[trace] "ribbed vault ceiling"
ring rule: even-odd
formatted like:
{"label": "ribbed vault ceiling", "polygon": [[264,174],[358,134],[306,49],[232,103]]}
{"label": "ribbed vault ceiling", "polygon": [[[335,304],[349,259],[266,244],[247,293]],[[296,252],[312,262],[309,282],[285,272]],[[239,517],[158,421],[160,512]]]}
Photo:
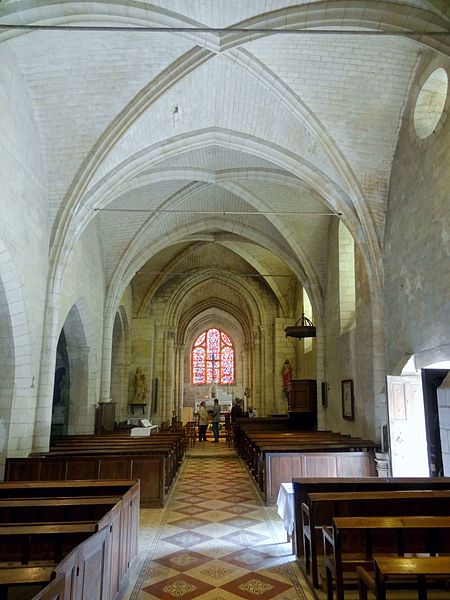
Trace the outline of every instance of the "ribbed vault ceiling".
{"label": "ribbed vault ceiling", "polygon": [[0,23],[105,26],[148,26],[206,28],[333,28],[337,33],[256,34],[219,32],[59,31],[42,30],[26,33],[12,29],[0,32],[2,50],[17,63],[30,98],[41,141],[52,230],[50,256],[53,273],[63,272],[75,244],[90,221],[97,223],[111,303],[117,303],[127,284],[133,280],[135,310],[172,277],[183,278],[202,271],[239,274],[243,283],[253,275],[276,298],[283,315],[297,280],[317,291],[319,301],[325,284],[330,226],[337,212],[354,236],[370,274],[381,278],[379,272],[389,180],[397,136],[415,72],[427,47],[446,54],[450,40],[444,37],[416,39],[401,35],[361,35],[363,31],[414,29],[440,31],[450,28],[448,2],[437,0],[391,0],[387,2],[256,0],[245,2],[238,0],[157,0],[150,2],[43,2],[37,7],[23,1],[2,2]]}

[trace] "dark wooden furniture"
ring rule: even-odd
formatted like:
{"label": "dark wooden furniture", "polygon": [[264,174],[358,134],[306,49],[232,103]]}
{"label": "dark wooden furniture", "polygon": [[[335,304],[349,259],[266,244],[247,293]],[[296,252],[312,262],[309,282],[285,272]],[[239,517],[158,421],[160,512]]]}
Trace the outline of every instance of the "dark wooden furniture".
{"label": "dark wooden furniture", "polygon": [[164,503],[165,492],[164,473],[164,455],[146,455],[133,452],[120,454],[108,452],[100,452],[91,450],[85,453],[79,452],[65,453],[26,458],[10,458],[6,460],[5,481],[10,482],[31,481],[112,479],[140,479],[142,483],[142,490],[141,507],[162,507]]}
{"label": "dark wooden furniture", "polygon": [[65,436],[56,440],[49,452],[34,454],[27,458],[7,458],[5,468],[5,481],[89,480],[98,479],[141,479],[141,502],[143,507],[162,507],[167,493],[175,477],[185,451],[185,441],[184,432],[177,433],[157,434],[148,438],[132,438],[122,435],[88,436]]}
{"label": "dark wooden furniture", "polygon": [[292,380],[287,384],[288,400],[288,412],[301,413],[317,413],[317,385],[316,380]]}
{"label": "dark wooden furniture", "polygon": [[309,494],[306,502],[302,504],[302,520],[304,556],[306,571],[311,576],[314,587],[319,587],[318,566],[318,558],[321,548],[317,538],[323,526],[331,526],[334,517],[343,516],[396,516],[405,514],[418,516],[423,515],[450,515],[450,490],[438,490],[434,491],[426,490],[394,491],[389,489],[380,491],[342,492],[315,493]]}
{"label": "dark wooden furniture", "polygon": [[44,586],[49,583],[53,575],[54,568],[51,566],[13,566],[9,567],[0,567],[0,600],[8,600],[8,591],[10,587],[17,586],[23,587],[28,586],[34,586],[38,584]]}
{"label": "dark wooden furniture", "polygon": [[[265,430],[264,419],[238,419],[238,451],[247,465],[264,498],[270,505],[275,503],[281,483],[290,481],[295,477],[315,476],[330,477],[342,476],[351,477],[371,476],[375,474],[375,467],[372,449],[377,447],[376,442],[329,431]],[[253,423],[248,425],[252,421],[260,421],[256,427]]]}
{"label": "dark wooden furniture", "polygon": [[450,516],[442,516],[364,517],[338,517],[333,519],[333,528],[323,527],[324,553],[324,566],[326,571],[327,591],[327,600],[333,600],[333,578],[335,582],[337,600],[344,600],[344,574],[349,573],[356,574],[356,567],[370,568],[373,563],[374,554],[382,554],[402,556],[406,553],[423,554],[449,553],[450,549],[449,531],[450,527]]}
{"label": "dark wooden furniture", "polygon": [[427,581],[432,580],[450,578],[450,557],[387,557],[374,557],[374,575],[369,574],[363,567],[356,567],[358,579],[360,600],[367,600],[367,591],[370,590],[375,596],[377,600],[386,600],[386,591],[393,582],[398,590],[400,584],[415,584],[418,595],[418,600],[427,600]]}
{"label": "dark wooden furniture", "polygon": [[[33,482],[18,484],[0,484],[0,512],[2,523],[0,527],[0,598],[7,598],[8,588],[15,586],[43,585],[50,582],[33,600],[114,600],[121,592],[129,570],[137,554],[138,523],[139,517],[139,482],[75,482]],[[9,516],[26,520],[26,522],[7,522]],[[93,515],[95,511],[95,520],[85,520]],[[67,518],[62,521],[65,509]]]}
{"label": "dark wooden furniture", "polygon": [[100,402],[96,408],[95,421],[95,433],[100,434],[114,431],[115,425],[116,402]]}
{"label": "dark wooden furniture", "polygon": [[374,477],[307,477],[299,478],[295,477],[292,481],[294,490],[295,518],[295,536],[293,536],[293,543],[298,558],[302,559],[303,543],[302,545],[303,535],[302,504],[308,505],[308,495],[314,493],[327,493],[406,490],[450,490],[450,478],[436,478],[423,477],[418,478]]}

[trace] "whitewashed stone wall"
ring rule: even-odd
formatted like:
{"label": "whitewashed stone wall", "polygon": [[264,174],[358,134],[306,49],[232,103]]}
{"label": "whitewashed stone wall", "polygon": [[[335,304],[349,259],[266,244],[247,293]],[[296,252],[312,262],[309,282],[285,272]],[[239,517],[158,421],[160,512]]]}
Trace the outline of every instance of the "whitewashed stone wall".
{"label": "whitewashed stone wall", "polygon": [[[329,385],[328,396],[328,406],[323,415],[323,426],[338,431],[373,438],[379,438],[375,418],[374,373],[371,298],[367,277],[361,256],[356,251],[355,266],[357,297],[355,327],[341,336],[341,329],[339,303],[339,266],[338,243],[338,222],[336,221],[330,229],[330,235],[328,261],[328,275],[325,305],[326,336],[325,349],[325,377]],[[342,380],[353,380],[354,390],[354,421],[344,420],[342,416],[342,397],[341,390]]]}
{"label": "whitewashed stone wall", "polygon": [[86,363],[77,379],[71,378],[70,433],[94,433],[95,408],[99,399],[100,381],[100,369],[102,348],[105,284],[100,244],[96,224],[91,222],[74,249],[64,275],[60,307],[60,331],[70,311],[75,306],[79,312],[83,330],[80,334],[80,339],[71,339],[66,335],[70,359],[70,346],[75,345],[74,354]]}
{"label": "whitewashed stone wall", "polygon": [[450,179],[449,159],[450,137],[450,120],[444,118],[434,134],[421,141],[414,132],[413,111],[419,88],[419,83],[430,71],[439,66],[446,66],[448,72],[448,64],[436,59],[432,63],[429,59],[418,71],[412,90],[409,104],[406,109],[395,155],[390,187],[385,238],[385,275],[386,321],[388,334],[387,349],[387,372],[390,373],[406,354],[415,355],[417,367],[450,359]]}
{"label": "whitewashed stone wall", "polygon": [[5,318],[9,312],[11,327],[9,339],[11,346],[0,345],[0,361],[3,369],[1,387],[4,375],[7,391],[2,392],[2,402],[8,411],[1,416],[6,417],[5,434],[8,439],[8,454],[15,456],[24,456],[30,451],[33,433],[36,398],[38,383],[45,297],[49,233],[47,202],[47,184],[41,155],[40,136],[34,117],[28,92],[14,55],[5,45],[0,45],[0,157],[0,215],[0,277],[3,285],[2,302]]}

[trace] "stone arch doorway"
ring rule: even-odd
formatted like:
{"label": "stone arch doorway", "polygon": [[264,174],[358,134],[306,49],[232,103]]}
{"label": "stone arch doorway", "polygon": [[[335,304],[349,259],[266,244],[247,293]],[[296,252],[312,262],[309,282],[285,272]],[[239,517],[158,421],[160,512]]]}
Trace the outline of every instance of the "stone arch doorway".
{"label": "stone arch doorway", "polygon": [[51,437],[68,434],[68,423],[70,399],[70,369],[65,334],[63,329],[58,340],[56,358],[52,411],[51,432]]}
{"label": "stone arch doorway", "polygon": [[64,403],[66,407],[64,417],[64,434],[87,433],[93,433],[95,420],[95,401],[90,400],[94,395],[94,384],[89,346],[85,323],[79,307],[75,304],[68,313],[59,337],[58,346],[60,362],[55,373],[55,383],[58,376],[60,385],[64,374],[63,389],[55,390],[55,395],[64,394]]}

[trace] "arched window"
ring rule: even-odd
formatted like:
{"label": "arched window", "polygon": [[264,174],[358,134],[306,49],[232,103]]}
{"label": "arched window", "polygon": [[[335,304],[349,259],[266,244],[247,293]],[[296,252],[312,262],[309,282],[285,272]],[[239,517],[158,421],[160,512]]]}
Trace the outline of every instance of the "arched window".
{"label": "arched window", "polygon": [[193,345],[192,354],[192,378],[193,384],[211,384],[213,380],[219,384],[230,384],[234,383],[234,352],[233,345],[229,337],[218,329],[212,328],[202,333],[196,340]]}

